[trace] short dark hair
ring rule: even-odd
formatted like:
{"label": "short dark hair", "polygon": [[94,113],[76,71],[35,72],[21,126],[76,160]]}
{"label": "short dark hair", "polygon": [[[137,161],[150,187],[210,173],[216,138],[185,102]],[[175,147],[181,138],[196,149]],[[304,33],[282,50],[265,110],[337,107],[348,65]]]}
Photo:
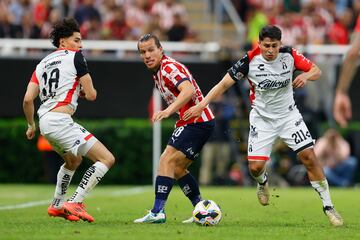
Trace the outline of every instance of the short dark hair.
{"label": "short dark hair", "polygon": [[139,46],[140,43],[149,41],[150,39],[154,39],[155,43],[158,48],[162,47],[162,46],[158,37],[155,35],[151,33],[148,33],[140,37],[140,39],[138,41],[137,45],[138,51],[139,49],[140,51]]}
{"label": "short dark hair", "polygon": [[60,39],[62,38],[66,38],[71,36],[75,33],[73,32],[79,32],[80,34],[80,29],[79,25],[75,19],[71,18],[64,18],[64,19],[57,22],[53,25],[53,28],[50,34],[50,38],[52,43],[55,47],[59,48],[60,44]]}
{"label": "short dark hair", "polygon": [[263,27],[260,32],[259,35],[259,40],[261,41],[265,39],[265,38],[269,38],[273,40],[277,40],[281,41],[282,34],[281,29],[274,25],[268,25],[264,27]]}

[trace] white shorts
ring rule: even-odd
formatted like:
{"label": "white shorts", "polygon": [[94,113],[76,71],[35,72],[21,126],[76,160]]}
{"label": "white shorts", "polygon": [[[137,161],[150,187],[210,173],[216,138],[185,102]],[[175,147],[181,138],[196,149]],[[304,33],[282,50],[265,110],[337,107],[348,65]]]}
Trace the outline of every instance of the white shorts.
{"label": "white shorts", "polygon": [[40,118],[39,122],[39,126],[41,134],[47,139],[52,146],[56,152],[62,155],[69,152],[76,156],[80,155],[85,156],[90,149],[97,141],[95,137],[79,124],[75,123],[69,114],[56,112],[48,112]]}
{"label": "white shorts", "polygon": [[301,115],[296,107],[285,117],[280,119],[271,119],[262,117],[253,109],[250,113],[250,126],[248,142],[248,160],[250,161],[269,160],[273,144],[278,137],[282,139],[287,145],[297,153],[305,149],[314,145],[313,139]]}

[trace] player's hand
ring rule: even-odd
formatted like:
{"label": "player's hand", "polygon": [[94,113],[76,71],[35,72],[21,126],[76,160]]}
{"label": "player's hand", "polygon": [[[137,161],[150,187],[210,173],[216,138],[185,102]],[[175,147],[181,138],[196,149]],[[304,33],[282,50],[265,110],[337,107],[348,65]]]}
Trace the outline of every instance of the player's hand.
{"label": "player's hand", "polygon": [[334,101],[333,113],[335,121],[342,127],[347,127],[348,123],[348,122],[352,117],[352,113],[351,102],[349,96],[343,92],[337,91],[336,94]]}
{"label": "player's hand", "polygon": [[185,112],[183,116],[183,120],[186,121],[192,118],[196,117],[195,121],[196,123],[196,120],[200,117],[203,110],[203,108],[199,105],[195,105],[197,106],[194,106],[190,108],[186,111]]}
{"label": "player's hand", "polygon": [[165,110],[161,111],[159,111],[154,113],[152,119],[153,122],[159,121],[163,119],[167,118],[171,115]]}
{"label": "player's hand", "polygon": [[303,74],[299,74],[301,75],[298,75],[295,79],[292,84],[294,89],[298,88],[301,88],[305,86],[307,82],[307,80]]}
{"label": "player's hand", "polygon": [[35,135],[36,129],[35,123],[31,125],[28,125],[28,128],[26,132],[27,139],[29,140],[33,139]]}

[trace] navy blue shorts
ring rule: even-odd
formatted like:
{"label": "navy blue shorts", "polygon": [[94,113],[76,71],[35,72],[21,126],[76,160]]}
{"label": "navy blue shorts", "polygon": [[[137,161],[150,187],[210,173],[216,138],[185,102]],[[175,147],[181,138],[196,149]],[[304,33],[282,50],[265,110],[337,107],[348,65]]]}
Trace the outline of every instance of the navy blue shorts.
{"label": "navy blue shorts", "polygon": [[211,120],[211,121],[199,123],[194,123],[179,127],[174,130],[167,144],[184,153],[188,159],[193,160],[198,156],[200,152],[204,145],[211,135],[214,129],[215,125],[215,120]]}

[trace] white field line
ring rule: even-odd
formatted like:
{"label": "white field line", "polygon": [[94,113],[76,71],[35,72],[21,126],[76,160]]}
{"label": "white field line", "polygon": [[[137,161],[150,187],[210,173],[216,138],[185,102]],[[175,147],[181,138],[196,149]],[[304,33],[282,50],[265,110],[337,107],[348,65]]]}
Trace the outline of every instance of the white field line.
{"label": "white field line", "polygon": [[[19,204],[11,205],[0,206],[0,211],[27,208],[44,205],[50,204],[52,200],[53,199],[47,199],[49,200],[44,200],[27,202]],[[129,196],[139,194],[146,192],[149,188],[137,187],[129,189],[114,191],[109,193],[108,195],[111,196]],[[99,195],[103,195],[99,193],[100,194],[93,194],[94,196]]]}

